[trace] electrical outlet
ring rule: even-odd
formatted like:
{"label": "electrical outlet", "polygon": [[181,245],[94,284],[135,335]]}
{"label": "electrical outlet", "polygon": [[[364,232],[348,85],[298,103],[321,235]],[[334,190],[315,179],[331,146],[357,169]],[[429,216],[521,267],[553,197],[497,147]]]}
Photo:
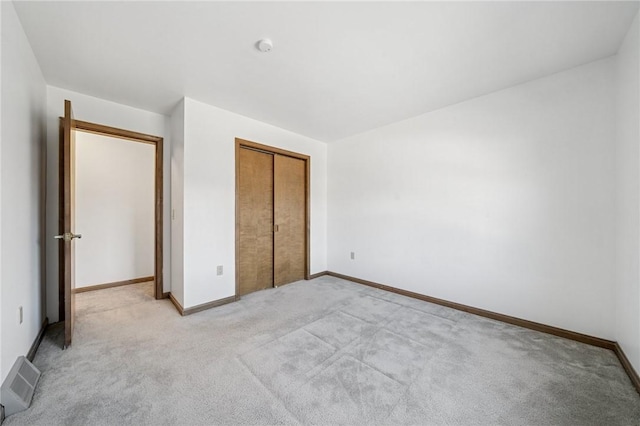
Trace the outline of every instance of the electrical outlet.
{"label": "electrical outlet", "polygon": [[355,252],[351,252],[350,254],[350,258],[351,260],[355,260]]}
{"label": "electrical outlet", "polygon": [[19,324],[22,324],[23,322],[23,308],[24,307],[20,306],[18,308]]}
{"label": "electrical outlet", "polygon": [[220,265],[218,266],[217,267],[217,274],[218,276],[223,275],[223,267],[224,266]]}

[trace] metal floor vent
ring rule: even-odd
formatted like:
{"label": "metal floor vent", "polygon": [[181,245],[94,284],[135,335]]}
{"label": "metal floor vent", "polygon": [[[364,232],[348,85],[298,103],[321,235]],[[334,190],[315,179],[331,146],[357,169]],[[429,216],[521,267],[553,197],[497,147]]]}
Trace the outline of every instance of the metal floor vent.
{"label": "metal floor vent", "polygon": [[12,369],[1,386],[0,401],[4,407],[6,416],[25,410],[30,406],[35,389],[41,373],[38,369],[23,356],[19,356]]}

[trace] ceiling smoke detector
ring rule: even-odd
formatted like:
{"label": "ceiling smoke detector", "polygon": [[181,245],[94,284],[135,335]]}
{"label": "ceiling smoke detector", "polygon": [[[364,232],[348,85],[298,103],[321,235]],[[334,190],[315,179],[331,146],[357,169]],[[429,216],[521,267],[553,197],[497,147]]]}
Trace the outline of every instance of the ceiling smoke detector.
{"label": "ceiling smoke detector", "polygon": [[261,39],[263,40],[259,40],[256,44],[257,49],[262,52],[266,53],[270,52],[273,48],[273,44],[271,40],[269,39]]}

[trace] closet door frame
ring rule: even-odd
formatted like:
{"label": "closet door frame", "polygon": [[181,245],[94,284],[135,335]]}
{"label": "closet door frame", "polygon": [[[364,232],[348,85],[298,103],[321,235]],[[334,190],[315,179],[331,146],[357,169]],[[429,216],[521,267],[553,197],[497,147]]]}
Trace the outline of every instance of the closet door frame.
{"label": "closet door frame", "polygon": [[239,163],[240,149],[250,149],[274,155],[280,155],[295,158],[304,161],[305,167],[305,237],[304,276],[305,280],[310,280],[310,164],[311,160],[310,156],[242,139],[236,137],[235,142],[236,198],[235,215],[236,224],[235,229],[235,256],[236,272],[235,277],[236,283],[235,288],[236,298],[239,299],[239,246],[240,232],[239,199]]}

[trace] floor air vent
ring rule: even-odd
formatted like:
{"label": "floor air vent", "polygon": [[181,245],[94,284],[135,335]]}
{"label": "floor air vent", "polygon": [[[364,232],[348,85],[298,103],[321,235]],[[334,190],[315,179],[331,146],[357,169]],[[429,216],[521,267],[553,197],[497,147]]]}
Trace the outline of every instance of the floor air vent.
{"label": "floor air vent", "polygon": [[19,356],[17,360],[1,387],[0,401],[4,407],[6,417],[26,409],[30,406],[36,386],[41,374],[39,370],[23,356]]}

